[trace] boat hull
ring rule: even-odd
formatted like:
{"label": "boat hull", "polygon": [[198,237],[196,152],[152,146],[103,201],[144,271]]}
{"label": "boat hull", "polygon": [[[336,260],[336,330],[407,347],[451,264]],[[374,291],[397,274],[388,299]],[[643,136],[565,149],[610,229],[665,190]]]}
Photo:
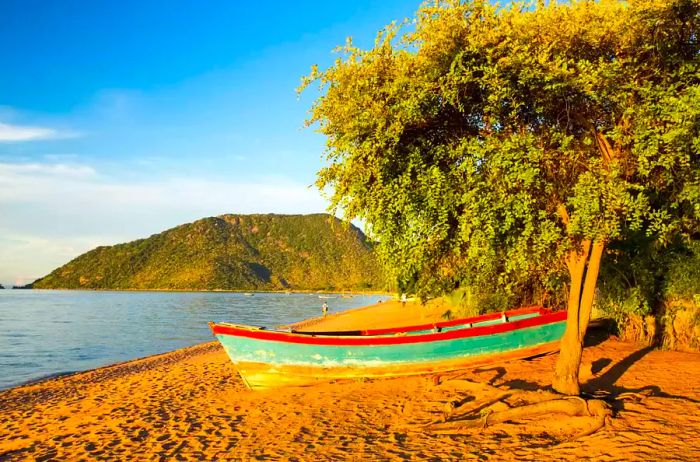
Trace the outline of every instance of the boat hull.
{"label": "boat hull", "polygon": [[214,325],[213,330],[248,387],[252,389],[263,389],[284,386],[301,386],[336,380],[414,375],[457,370],[462,368],[502,362],[556,351],[565,329],[565,313],[555,313],[537,318],[492,326],[418,335],[404,335],[365,337],[310,336]]}
{"label": "boat hull", "polygon": [[282,387],[299,386],[307,386],[335,381],[386,378],[455,371],[471,367],[504,363],[510,361],[555,352],[559,350],[559,340],[534,347],[496,354],[479,355],[426,363],[410,363],[368,367],[346,366],[333,366],[323,367],[252,362],[233,362],[236,368],[247,387],[253,390],[264,390]]}

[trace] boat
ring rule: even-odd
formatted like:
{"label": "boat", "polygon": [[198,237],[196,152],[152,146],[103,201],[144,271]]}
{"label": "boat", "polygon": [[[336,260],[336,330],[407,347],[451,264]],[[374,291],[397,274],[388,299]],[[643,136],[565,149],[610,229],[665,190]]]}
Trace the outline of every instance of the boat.
{"label": "boat", "polygon": [[541,307],[529,307],[504,312],[435,323],[396,328],[330,332],[301,332],[266,329],[262,327],[220,323],[209,323],[213,333],[221,343],[247,387],[254,390],[268,389],[284,386],[307,386],[322,382],[351,379],[393,377],[451,371],[529,357],[556,351],[565,329],[566,311],[553,312]]}
{"label": "boat", "polygon": [[321,299],[333,299],[338,298],[334,296],[322,295],[318,295],[318,298]]}

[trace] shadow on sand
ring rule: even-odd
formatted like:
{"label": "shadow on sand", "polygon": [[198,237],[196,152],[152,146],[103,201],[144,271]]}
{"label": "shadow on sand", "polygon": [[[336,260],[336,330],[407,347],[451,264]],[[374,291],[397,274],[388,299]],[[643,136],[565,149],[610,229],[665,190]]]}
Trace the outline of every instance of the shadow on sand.
{"label": "shadow on sand", "polygon": [[[648,385],[638,388],[627,388],[618,384],[618,380],[636,363],[656,348],[653,346],[647,346],[636,351],[627,356],[616,363],[600,376],[592,378],[581,387],[584,392],[592,394],[602,391],[608,393],[613,397],[625,394],[636,394],[657,397],[678,399],[700,404],[700,401],[688,397],[670,394],[665,392],[657,385]],[[612,360],[608,358],[601,358],[593,362],[592,367],[592,371],[594,374],[602,370],[610,364]]]}

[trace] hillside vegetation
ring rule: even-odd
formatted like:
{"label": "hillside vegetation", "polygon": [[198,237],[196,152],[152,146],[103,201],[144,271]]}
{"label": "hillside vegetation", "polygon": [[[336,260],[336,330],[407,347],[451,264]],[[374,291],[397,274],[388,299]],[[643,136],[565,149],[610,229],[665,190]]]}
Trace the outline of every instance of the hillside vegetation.
{"label": "hillside vegetation", "polygon": [[380,268],[375,258],[371,244],[357,227],[345,225],[338,219],[326,214],[304,215],[270,215],[225,215],[203,219],[173,228],[145,239],[107,247],[99,247],[84,254],[33,283],[33,288],[96,289],[231,290],[380,290],[384,288]]}

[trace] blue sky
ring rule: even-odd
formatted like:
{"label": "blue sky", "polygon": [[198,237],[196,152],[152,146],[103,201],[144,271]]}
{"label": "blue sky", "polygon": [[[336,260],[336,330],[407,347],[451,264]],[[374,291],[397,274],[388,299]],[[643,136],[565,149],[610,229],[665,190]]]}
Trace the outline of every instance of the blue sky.
{"label": "blue sky", "polygon": [[350,36],[361,46],[370,46],[377,31],[390,22],[412,16],[419,1],[382,0],[266,2],[214,1],[100,1],[0,0],[0,115],[0,283],[7,285],[32,281],[91,248],[144,237],[182,223],[222,213],[310,213],[323,211],[327,205],[317,190],[309,187],[322,164],[323,138],[302,125],[315,94],[312,90],[298,98],[295,89],[312,64],[327,66],[337,57],[330,51]]}

